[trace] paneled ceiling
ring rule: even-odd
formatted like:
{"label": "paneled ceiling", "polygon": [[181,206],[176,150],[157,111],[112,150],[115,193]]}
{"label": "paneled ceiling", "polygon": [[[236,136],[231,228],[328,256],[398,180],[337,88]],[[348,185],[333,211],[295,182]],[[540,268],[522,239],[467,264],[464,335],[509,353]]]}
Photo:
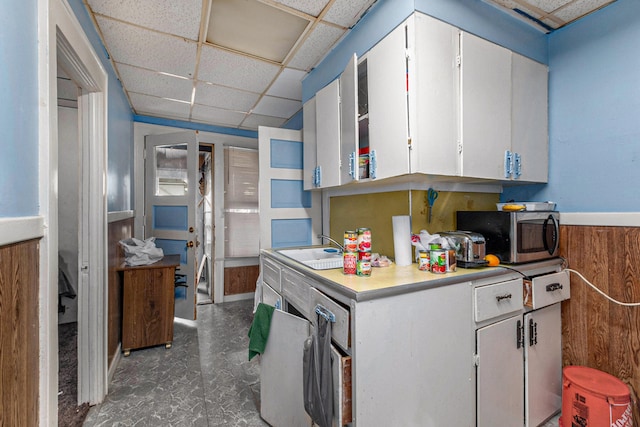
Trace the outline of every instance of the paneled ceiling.
{"label": "paneled ceiling", "polygon": [[[83,0],[94,22],[135,114],[202,123],[239,129],[256,130],[259,125],[279,127],[301,110],[301,81],[348,32],[376,0]],[[552,31],[610,3],[615,0],[483,0],[524,20],[544,32]]]}

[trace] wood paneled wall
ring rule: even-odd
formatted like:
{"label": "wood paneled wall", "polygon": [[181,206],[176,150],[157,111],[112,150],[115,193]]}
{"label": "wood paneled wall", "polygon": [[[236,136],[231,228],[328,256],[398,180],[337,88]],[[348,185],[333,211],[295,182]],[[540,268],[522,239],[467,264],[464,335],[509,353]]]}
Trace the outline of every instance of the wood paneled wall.
{"label": "wood paneled wall", "polygon": [[[585,283],[576,275],[571,272],[571,298],[562,304],[563,334],[563,366],[572,365],[588,366],[611,374],[631,386],[633,392],[640,392],[640,307],[625,307],[608,301]],[[585,278],[614,299],[625,302],[640,302],[640,228],[579,226],[560,226],[561,255],[567,259],[569,268],[579,271]],[[637,406],[634,410],[634,425],[639,425]]]}
{"label": "wood paneled wall", "polygon": [[122,276],[116,271],[116,267],[120,266],[124,260],[124,252],[118,241],[133,237],[134,223],[134,218],[130,218],[119,221],[109,223],[108,228],[108,337],[108,364],[110,368],[121,341],[122,319]]}
{"label": "wood paneled wall", "polygon": [[38,426],[39,366],[39,326],[38,311],[39,289],[39,240],[27,241],[0,247],[0,426]]}
{"label": "wood paneled wall", "polygon": [[224,268],[224,296],[254,292],[256,288],[256,283],[259,273],[259,265],[252,265],[254,266],[231,267]]}

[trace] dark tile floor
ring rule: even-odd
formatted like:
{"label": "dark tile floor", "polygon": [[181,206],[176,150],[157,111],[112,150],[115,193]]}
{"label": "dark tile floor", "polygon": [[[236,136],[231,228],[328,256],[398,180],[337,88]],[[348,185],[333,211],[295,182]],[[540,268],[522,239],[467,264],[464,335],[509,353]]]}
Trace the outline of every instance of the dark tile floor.
{"label": "dark tile floor", "polygon": [[259,416],[259,366],[257,358],[248,362],[248,339],[247,334],[252,318],[253,299],[216,305],[197,305],[197,322],[175,323],[173,347],[167,350],[164,346],[132,351],[129,357],[122,357],[109,387],[109,392],[104,402],[91,408],[83,426],[266,426]]}

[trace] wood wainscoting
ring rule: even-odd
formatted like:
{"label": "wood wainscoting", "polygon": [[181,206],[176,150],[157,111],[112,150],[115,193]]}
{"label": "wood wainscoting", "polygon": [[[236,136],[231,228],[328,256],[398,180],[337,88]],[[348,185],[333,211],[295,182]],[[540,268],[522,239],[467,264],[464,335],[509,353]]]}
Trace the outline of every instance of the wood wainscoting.
{"label": "wood wainscoting", "polygon": [[[632,392],[640,392],[640,307],[626,307],[610,302],[572,273],[571,278],[571,299],[562,303],[563,366],[572,365],[586,366],[609,373],[631,386]],[[640,227],[582,226],[561,226],[560,233],[561,254],[568,262],[569,268],[579,271],[585,278],[611,297],[621,302],[640,302]],[[634,405],[634,426],[640,422],[636,405]]]}
{"label": "wood wainscoting", "polygon": [[120,267],[124,259],[124,251],[118,241],[133,237],[134,225],[134,217],[108,223],[108,335],[108,365],[110,369],[122,338],[122,277],[115,268]]}
{"label": "wood wainscoting", "polygon": [[39,372],[39,253],[39,240],[36,239],[0,247],[0,425],[13,426],[38,426]]}
{"label": "wood wainscoting", "polygon": [[224,294],[225,296],[249,293],[251,292],[255,292],[257,279],[259,275],[259,265],[250,265],[252,266],[230,267],[226,267],[224,270]]}

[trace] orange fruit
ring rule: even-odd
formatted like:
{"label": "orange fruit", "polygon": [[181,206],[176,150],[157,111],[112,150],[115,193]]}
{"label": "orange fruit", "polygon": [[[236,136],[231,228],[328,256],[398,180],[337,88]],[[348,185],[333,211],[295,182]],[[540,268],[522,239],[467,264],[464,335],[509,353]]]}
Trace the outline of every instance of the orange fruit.
{"label": "orange fruit", "polygon": [[500,259],[496,256],[492,254],[487,254],[484,258],[484,260],[488,262],[488,266],[493,266],[491,267],[498,266],[500,263]]}

